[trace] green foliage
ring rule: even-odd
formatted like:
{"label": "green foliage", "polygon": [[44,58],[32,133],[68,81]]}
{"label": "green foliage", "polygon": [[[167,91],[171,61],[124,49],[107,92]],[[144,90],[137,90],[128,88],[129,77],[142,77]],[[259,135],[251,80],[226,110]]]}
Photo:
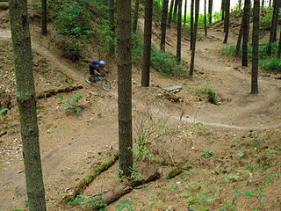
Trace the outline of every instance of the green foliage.
{"label": "green foliage", "polygon": [[[152,51],[151,60],[153,68],[166,75],[170,75],[177,76],[182,75],[186,72],[188,67],[184,64],[178,63],[177,58],[172,55],[171,54],[160,51],[158,51],[154,48],[152,48]],[[143,45],[143,41],[140,36],[141,35],[135,34],[133,36],[133,45],[132,54],[133,62],[137,64],[142,64],[143,60],[142,62],[143,56],[142,58],[144,46]]]}
{"label": "green foliage", "polygon": [[71,40],[65,43],[65,46],[63,46],[63,56],[68,59],[69,59],[73,62],[79,61],[82,57],[82,50],[83,46],[81,42],[75,39],[71,39]]}
{"label": "green foliage", "polygon": [[6,115],[10,110],[7,108],[1,108],[0,111],[0,117],[2,117]]}
{"label": "green foliage", "polygon": [[230,183],[237,182],[241,180],[241,177],[238,175],[232,174],[228,174],[230,175],[226,175],[224,179],[225,179],[225,182]]}
{"label": "green foliage", "polygon": [[267,71],[274,72],[279,72],[280,74],[281,70],[281,59],[277,58],[272,58],[268,59],[264,59],[260,61],[260,64],[261,68]]}
{"label": "green foliage", "polygon": [[202,156],[207,159],[213,157],[215,155],[214,152],[208,149],[206,149],[203,151],[203,155]]}
{"label": "green foliage", "polygon": [[66,203],[70,206],[77,206],[81,205],[81,203],[85,201],[85,197],[80,195],[78,195],[75,199],[68,202]]}
{"label": "green foliage", "polygon": [[79,104],[79,102],[82,98],[82,96],[78,91],[74,96],[65,103],[64,106],[65,111],[69,111],[73,112],[78,116],[80,115],[83,110],[83,109]]}
{"label": "green foliage", "polygon": [[219,211],[237,211],[237,208],[235,204],[228,203],[224,203],[222,209],[221,207]]}
{"label": "green foliage", "polygon": [[208,99],[209,102],[216,105],[218,104],[218,97],[216,89],[212,86],[207,86],[205,87],[200,87],[195,89],[195,93],[198,95],[206,95]]}
{"label": "green foliage", "polygon": [[133,206],[134,202],[129,200],[121,200],[118,202],[118,206],[117,211],[134,211],[134,210]]}
{"label": "green foliage", "polygon": [[271,27],[272,22],[273,10],[272,8],[267,8],[266,11],[263,12],[261,16],[261,28],[266,29],[270,29]]}

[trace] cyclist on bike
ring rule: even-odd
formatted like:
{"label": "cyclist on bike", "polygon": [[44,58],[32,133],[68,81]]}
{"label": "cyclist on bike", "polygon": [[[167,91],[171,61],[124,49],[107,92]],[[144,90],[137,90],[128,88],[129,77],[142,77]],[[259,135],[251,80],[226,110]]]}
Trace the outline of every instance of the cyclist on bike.
{"label": "cyclist on bike", "polygon": [[89,71],[90,75],[88,79],[85,81],[90,84],[92,83],[95,83],[97,81],[98,77],[104,77],[106,72],[105,69],[106,62],[102,60],[98,61],[95,60],[91,62],[89,66]]}

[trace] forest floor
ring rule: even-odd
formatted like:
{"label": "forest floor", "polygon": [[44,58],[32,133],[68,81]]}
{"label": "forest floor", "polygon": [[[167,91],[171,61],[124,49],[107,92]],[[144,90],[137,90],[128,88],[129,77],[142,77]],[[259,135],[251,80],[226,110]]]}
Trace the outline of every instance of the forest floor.
{"label": "forest floor", "polygon": [[[158,181],[151,183],[133,191],[108,207],[108,210],[115,210],[121,206],[130,206],[137,210],[186,210],[189,206],[196,210],[237,210],[241,211],[256,210],[280,211],[281,207],[281,150],[280,146],[281,128],[281,94],[280,75],[260,72],[260,94],[256,96],[250,95],[250,68],[241,68],[239,60],[223,56],[219,51],[222,47],[223,31],[214,26],[210,28],[208,38],[200,36],[197,47],[195,75],[193,80],[181,78],[169,78],[153,70],[150,88],[140,88],[140,68],[133,67],[133,96],[134,138],[147,134],[146,140],[153,157],[145,163],[137,162],[138,177],[150,170],[159,169],[162,176]],[[34,72],[37,95],[47,90],[82,85],[84,88],[75,93],[63,94],[38,101],[38,116],[39,120],[41,153],[48,210],[78,210],[78,208],[62,208],[57,205],[65,195],[87,174],[90,167],[98,165],[111,153],[118,149],[116,69],[115,63],[110,64],[111,73],[109,79],[113,85],[112,91],[104,92],[99,85],[89,86],[83,82],[87,72],[87,64],[76,65],[62,58],[51,41],[38,35],[40,31],[35,24],[32,28],[32,45],[34,52]],[[21,142],[17,108],[15,107],[4,117],[0,117],[0,157],[0,210],[24,209],[26,205],[26,196]],[[0,62],[2,82],[0,86],[0,91],[4,91],[14,98],[15,94],[12,48],[8,26],[2,23],[6,16],[4,12],[0,12]],[[91,195],[106,191],[119,182],[117,164],[101,175],[85,190],[84,195]],[[163,97],[163,88],[170,85],[180,85],[184,89],[176,95],[183,101],[175,104]],[[198,95],[197,90],[211,85],[216,89],[220,98],[220,105],[209,104],[206,96]],[[173,167],[181,163],[186,163],[192,167],[173,179],[168,180],[164,177]],[[80,115],[76,115],[66,110],[66,105],[79,95],[83,96],[77,106],[83,109]],[[176,31],[173,27],[168,33],[168,51],[174,53],[176,44]],[[188,36],[185,34],[182,45],[182,58],[188,63],[190,56]],[[155,44],[159,43],[159,29],[155,27],[153,40]],[[235,28],[228,42],[235,43]],[[136,138],[135,143],[136,148],[138,143]],[[140,26],[144,21],[140,20]]]}

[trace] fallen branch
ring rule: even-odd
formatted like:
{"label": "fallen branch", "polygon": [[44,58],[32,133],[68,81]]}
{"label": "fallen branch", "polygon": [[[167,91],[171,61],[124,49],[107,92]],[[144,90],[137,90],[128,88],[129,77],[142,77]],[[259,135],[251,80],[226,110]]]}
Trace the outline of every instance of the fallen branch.
{"label": "fallen branch", "polygon": [[[133,189],[145,184],[158,180],[160,178],[160,174],[159,172],[155,172],[155,173],[149,176],[148,178],[141,180],[129,182],[128,184],[123,184],[116,187],[111,191],[107,193],[103,196],[102,197],[98,203],[99,204],[108,206],[110,204],[116,201],[122,197],[123,196],[131,192]],[[97,205],[98,206],[91,207],[90,210],[99,210],[101,207]]]}
{"label": "fallen branch", "polygon": [[94,169],[90,170],[90,174],[88,175],[79,182],[79,183],[74,189],[71,195],[69,195],[63,198],[63,202],[66,203],[73,200],[85,190],[95,178],[103,172],[110,168],[118,159],[118,153],[117,153],[110,155],[101,165]]}
{"label": "fallen branch", "polygon": [[80,86],[68,87],[60,89],[53,89],[45,91],[42,93],[37,95],[37,99],[44,99],[49,98],[56,95],[60,93],[67,93],[82,89],[83,89],[83,86],[79,85]]}
{"label": "fallen branch", "polygon": [[189,165],[182,165],[180,166],[175,168],[170,171],[167,176],[166,179],[171,179],[183,173],[183,171],[186,171],[191,169],[193,167]]}
{"label": "fallen branch", "polygon": [[7,134],[7,131],[2,132],[0,133],[0,137],[1,137]]}

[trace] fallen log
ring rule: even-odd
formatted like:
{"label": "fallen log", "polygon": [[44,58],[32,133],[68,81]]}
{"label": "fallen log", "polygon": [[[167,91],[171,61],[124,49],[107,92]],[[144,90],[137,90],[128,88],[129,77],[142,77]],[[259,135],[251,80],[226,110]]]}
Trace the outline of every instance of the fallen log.
{"label": "fallen log", "polygon": [[[107,206],[121,198],[123,196],[131,192],[133,189],[145,184],[158,180],[160,178],[160,174],[159,172],[155,172],[147,178],[142,180],[135,181],[129,182],[130,183],[120,185],[116,187],[111,191],[107,193],[103,196],[101,198],[99,202],[98,200],[98,204],[105,205]],[[101,207],[97,205],[90,208],[90,210],[99,210]]]}
{"label": "fallen log", "polygon": [[80,86],[73,86],[60,89],[53,89],[45,91],[44,92],[37,95],[37,99],[44,99],[49,98],[56,95],[60,93],[68,93],[78,90],[83,89],[83,86],[79,85]]}
{"label": "fallen log", "polygon": [[92,182],[95,178],[103,172],[110,168],[118,159],[118,153],[113,153],[115,154],[110,155],[102,164],[95,168],[90,170],[90,173],[86,177],[82,179],[74,189],[72,193],[73,194],[68,195],[63,198],[63,202],[66,203],[67,203],[73,200],[85,190]]}

